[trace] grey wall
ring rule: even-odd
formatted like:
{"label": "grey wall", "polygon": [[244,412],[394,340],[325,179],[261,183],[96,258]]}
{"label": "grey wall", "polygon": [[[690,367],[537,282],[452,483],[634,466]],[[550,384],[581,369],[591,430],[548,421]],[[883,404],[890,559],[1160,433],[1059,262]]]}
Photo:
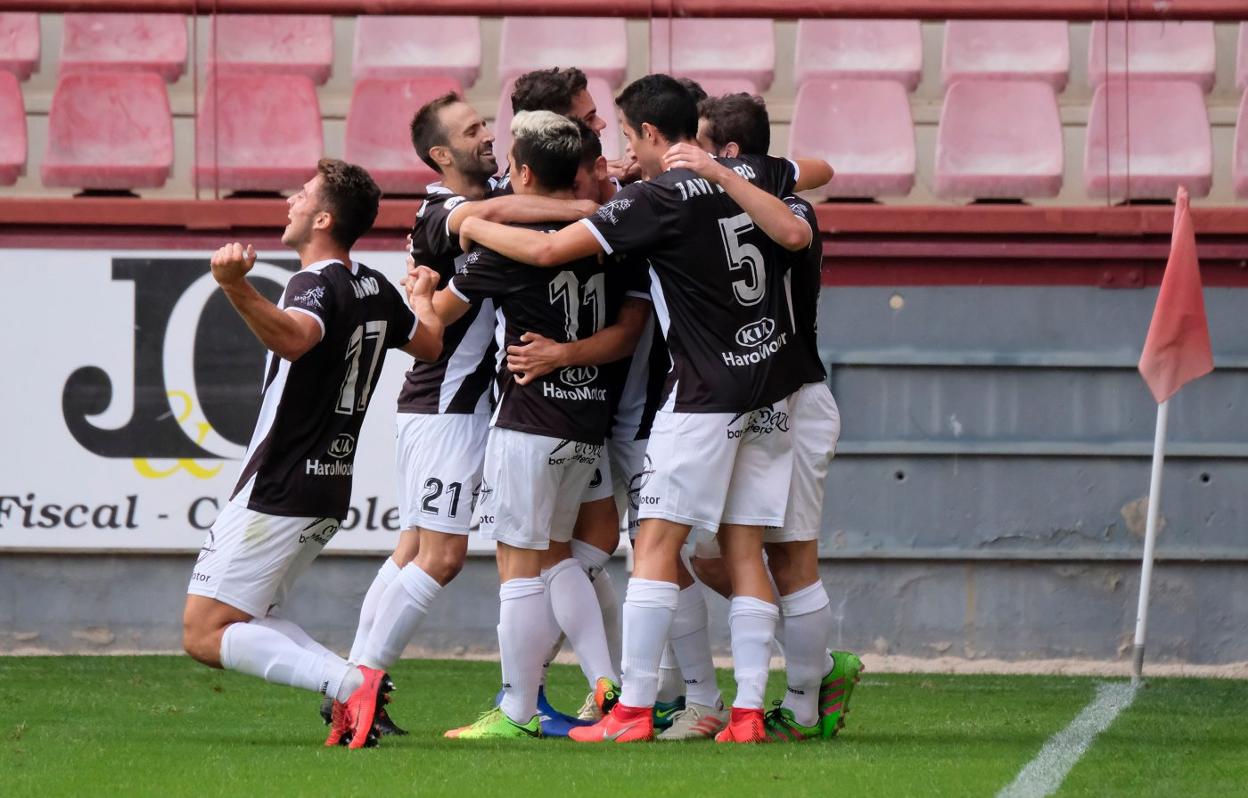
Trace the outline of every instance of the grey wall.
{"label": "grey wall", "polygon": [[[825,289],[821,309],[821,342],[844,420],[842,445],[830,471],[822,547],[824,572],[838,620],[837,644],[864,650],[917,656],[1125,658],[1133,625],[1155,406],[1134,369],[1157,289],[916,287]],[[1248,659],[1248,291],[1208,288],[1206,298],[1218,370],[1173,399],[1149,646],[1150,658],[1214,664]],[[193,556],[0,555],[0,650],[100,651],[177,649],[183,592]],[[301,580],[288,614],[335,648],[349,647],[360,600],[379,563],[369,558],[325,557]],[[416,641],[424,651],[450,653],[493,650],[497,584],[492,562],[475,559],[442,598]],[[712,607],[717,645],[726,650],[722,605]],[[625,575],[617,562],[616,577],[622,595]]]}

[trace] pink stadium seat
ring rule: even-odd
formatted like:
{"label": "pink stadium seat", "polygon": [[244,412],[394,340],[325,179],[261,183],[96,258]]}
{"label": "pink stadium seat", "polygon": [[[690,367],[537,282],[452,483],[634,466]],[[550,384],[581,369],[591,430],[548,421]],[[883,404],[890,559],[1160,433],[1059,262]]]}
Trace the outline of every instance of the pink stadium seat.
{"label": "pink stadium seat", "polygon": [[124,189],[160,187],[168,180],[173,160],[172,120],[166,88],[162,78],[154,73],[75,72],[61,77],[56,87],[49,116],[46,154],[42,166],[42,179],[45,186],[97,189]]}
{"label": "pink stadium seat", "polygon": [[946,23],[942,60],[942,73],[945,86],[959,80],[983,79],[996,80],[1044,80],[1060,93],[1067,83],[1070,64],[1068,24],[1063,21],[1021,21],[950,20]]}
{"label": "pink stadium seat", "polygon": [[709,97],[718,97],[727,94],[745,93],[750,94],[757,94],[758,90],[755,84],[749,80],[730,78],[706,78],[697,81]]}
{"label": "pink stadium seat", "polygon": [[914,131],[907,92],[900,82],[887,80],[839,81],[812,80],[802,84],[797,94],[790,133],[790,155],[794,157],[816,157],[826,159],[837,170],[834,179],[818,192],[821,196],[852,197],[902,196],[909,193],[914,183],[916,160]]}
{"label": "pink stadium seat", "polygon": [[627,39],[625,19],[612,18],[537,17],[505,17],[502,25],[499,63],[499,80],[505,83],[526,72],[540,68],[577,66],[590,77],[599,77],[612,87],[621,86],[627,70]]}
{"label": "pink stadium seat", "polygon": [[798,22],[795,52],[795,80],[799,86],[809,80],[884,79],[899,81],[911,92],[915,89],[921,77],[923,48],[919,20],[858,20],[854,19],[816,20],[805,19]]}
{"label": "pink stadium seat", "polygon": [[315,88],[311,80],[303,75],[220,75],[207,80],[199,107],[196,132],[197,165],[195,172],[196,186],[206,189],[276,191],[297,188],[315,173],[316,164],[323,151],[322,121]]}
{"label": "pink stadium seat", "polygon": [[328,16],[298,15],[241,15],[221,14],[211,23],[216,37],[210,36],[206,57],[220,74],[280,73],[305,75],[319,85],[325,83],[330,74],[333,56],[332,18]]}
{"label": "pink stadium seat", "polygon": [[466,88],[478,80],[481,62],[481,41],[478,17],[361,16],[356,18],[354,44],[353,76],[357,80],[365,78],[410,78],[444,76],[452,78]]}
{"label": "pink stadium seat", "polygon": [[38,13],[0,13],[0,70],[12,73],[21,81],[28,79],[38,65],[40,54],[40,33]]}
{"label": "pink stadium seat", "polygon": [[1043,81],[976,81],[956,81],[946,92],[937,138],[934,189],[935,195],[946,198],[1012,198],[1053,197],[1059,193],[1062,183],[1064,161],[1062,128],[1053,86]]}
{"label": "pink stadium seat", "polygon": [[650,25],[650,71],[667,73],[700,81],[721,80],[746,81],[751,85],[750,94],[766,91],[773,83],[775,66],[775,44],[772,20],[764,19],[652,19]]}
{"label": "pink stadium seat", "polygon": [[0,185],[12,185],[25,171],[27,148],[26,119],[22,95],[15,75],[6,71],[0,71]]}
{"label": "pink stadium seat", "polygon": [[185,70],[187,55],[187,26],[185,16],[174,14],[91,14],[64,14],[60,61],[61,73],[106,71],[148,71],[159,75],[168,82],[176,81]]}
{"label": "pink stadium seat", "polygon": [[1241,97],[1233,147],[1232,170],[1236,196],[1242,199],[1248,198],[1248,92]]}
{"label": "pink stadium seat", "polygon": [[1084,179],[1088,195],[1095,198],[1123,199],[1128,197],[1134,199],[1172,199],[1179,185],[1186,186],[1193,197],[1204,197],[1210,192],[1212,178],[1212,148],[1210,126],[1200,86],[1196,82],[1132,80],[1103,83],[1095,92],[1088,120],[1084,164]]}
{"label": "pink stadium seat", "polygon": [[1241,90],[1248,89],[1248,22],[1240,24],[1237,45],[1236,74],[1236,86]]}
{"label": "pink stadium seat", "polygon": [[450,91],[463,92],[457,80],[447,77],[421,77],[404,79],[364,78],[355,83],[346,122],[345,160],[364,166],[386,194],[423,194],[427,184],[439,180],[440,176],[418,157],[411,142],[409,128],[411,119],[418,108],[433,99]]}
{"label": "pink stadium seat", "polygon": [[[598,114],[607,124],[601,135],[603,154],[610,160],[619,159],[623,153],[623,139],[620,129],[619,119],[611,88],[604,80],[596,78],[588,78],[588,90],[595,102]],[[491,130],[495,134],[494,150],[499,166],[500,174],[506,170],[511,141],[510,124],[513,117],[510,98],[513,81],[508,81],[503,88]]]}
{"label": "pink stadium seat", "polygon": [[1107,72],[1111,79],[1129,73],[1132,80],[1187,80],[1198,84],[1207,93],[1213,88],[1215,77],[1216,54],[1213,22],[1164,22],[1144,21],[1140,22],[1093,22],[1089,36],[1088,72],[1090,84],[1095,87],[1106,81]]}

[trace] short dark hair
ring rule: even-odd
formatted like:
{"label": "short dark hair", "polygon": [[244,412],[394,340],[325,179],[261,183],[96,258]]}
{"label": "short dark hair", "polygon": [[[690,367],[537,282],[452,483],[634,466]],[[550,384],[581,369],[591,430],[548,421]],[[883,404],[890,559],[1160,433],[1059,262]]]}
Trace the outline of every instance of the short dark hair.
{"label": "short dark hair", "polygon": [[572,117],[568,117],[576,126],[581,138],[580,166],[592,166],[603,153],[601,139],[583,120]]}
{"label": "short dark hair", "polygon": [[429,154],[432,148],[438,146],[447,146],[449,142],[448,132],[438,116],[441,110],[458,102],[463,102],[462,96],[455,92],[449,92],[428,102],[417,111],[410,124],[411,141],[418,156],[431,168],[441,175],[442,170]]}
{"label": "short dark hair", "polygon": [[565,115],[571,110],[574,96],[587,89],[587,78],[583,71],[576,67],[556,68],[535,70],[522,75],[516,79],[511,95],[512,112],[545,110]]}
{"label": "short dark hair", "polygon": [[572,189],[581,162],[582,137],[575,123],[567,117],[548,111],[530,111],[517,114],[512,120],[511,131],[513,138],[512,166],[514,173],[521,166],[527,166],[541,186],[549,190]]}
{"label": "short dark hair", "polygon": [[664,74],[651,74],[634,81],[623,90],[616,101],[627,123],[635,130],[640,131],[642,124],[649,123],[670,141],[693,139],[696,135],[698,122],[697,105],[689,91],[674,78]]}
{"label": "short dark hair", "polygon": [[323,209],[330,213],[333,220],[329,233],[336,242],[349,250],[359,238],[373,226],[377,216],[382,192],[367,171],[362,167],[338,159],[324,158],[317,163],[317,172],[323,178],[317,195]]}
{"label": "short dark hair", "polygon": [[704,88],[696,81],[691,78],[686,77],[682,77],[677,79],[680,84],[690,93],[696,103],[700,103],[708,97],[708,95]]}
{"label": "short dark hair", "polygon": [[736,142],[742,154],[753,155],[766,155],[770,148],[770,122],[765,103],[761,97],[744,93],[736,93],[703,100],[698,107],[699,117],[707,120],[706,133],[718,150],[731,142]]}

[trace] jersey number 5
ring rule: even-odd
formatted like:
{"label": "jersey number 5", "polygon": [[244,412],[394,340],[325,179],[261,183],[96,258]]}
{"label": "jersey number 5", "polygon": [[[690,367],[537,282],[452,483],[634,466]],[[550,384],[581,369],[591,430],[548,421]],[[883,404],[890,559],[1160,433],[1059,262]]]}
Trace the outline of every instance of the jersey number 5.
{"label": "jersey number 5", "polygon": [[731,272],[744,271],[743,277],[733,281],[732,286],[737,301],[744,306],[752,306],[761,301],[765,293],[765,266],[762,254],[758,247],[751,243],[742,241],[740,237],[754,229],[754,224],[747,213],[742,213],[735,216],[719,219],[720,230]]}
{"label": "jersey number 5", "polygon": [[[346,355],[348,366],[335,409],[336,413],[348,415],[366,410],[375,372],[380,361],[387,325],[386,320],[373,320],[356,327],[349,340]],[[359,380],[361,359],[366,359],[368,364],[367,371],[362,384]]]}

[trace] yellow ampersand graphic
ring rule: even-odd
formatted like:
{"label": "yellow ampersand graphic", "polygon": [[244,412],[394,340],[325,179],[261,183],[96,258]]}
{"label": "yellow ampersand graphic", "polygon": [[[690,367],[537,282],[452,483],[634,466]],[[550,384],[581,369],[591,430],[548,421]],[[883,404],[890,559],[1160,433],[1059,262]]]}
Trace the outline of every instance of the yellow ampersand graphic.
{"label": "yellow ampersand graphic", "polygon": [[[192,458],[178,458],[171,467],[162,470],[153,466],[149,458],[134,458],[133,463],[140,476],[151,479],[162,479],[184,470],[195,478],[207,480],[214,477],[222,470],[223,462],[211,467],[202,466]],[[182,400],[184,410],[176,417],[179,423],[185,422],[192,412],[192,400],[185,391],[169,391],[168,395],[170,399]],[[197,425],[196,444],[202,444],[212,427],[206,422],[201,422]]]}

